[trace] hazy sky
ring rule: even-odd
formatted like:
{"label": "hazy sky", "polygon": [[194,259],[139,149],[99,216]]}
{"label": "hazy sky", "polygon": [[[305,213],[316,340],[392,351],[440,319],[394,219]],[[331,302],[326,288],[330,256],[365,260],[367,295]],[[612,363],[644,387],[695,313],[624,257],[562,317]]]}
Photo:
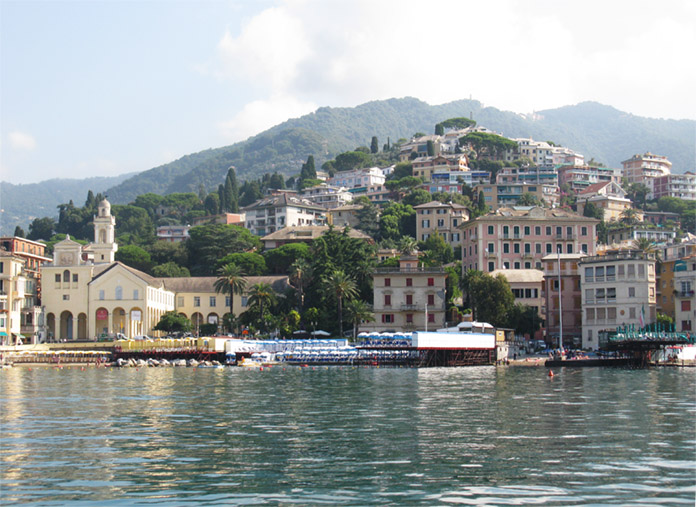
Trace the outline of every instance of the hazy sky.
{"label": "hazy sky", "polygon": [[413,96],[434,105],[471,96],[487,105],[522,113],[594,100],[640,116],[695,120],[694,95],[696,88],[696,2],[689,0],[632,1],[379,0],[173,1],[18,1],[0,0],[0,179],[14,183],[34,182],[56,177],[106,176],[145,170],[199,150],[228,145],[322,106],[354,106],[371,100]]}

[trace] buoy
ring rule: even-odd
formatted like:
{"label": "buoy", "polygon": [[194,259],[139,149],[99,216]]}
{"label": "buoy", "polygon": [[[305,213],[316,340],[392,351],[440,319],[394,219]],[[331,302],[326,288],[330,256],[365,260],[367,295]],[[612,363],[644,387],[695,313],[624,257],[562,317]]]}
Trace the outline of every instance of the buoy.
{"label": "buoy", "polygon": [[549,370],[548,376],[551,377],[555,376],[554,375],[553,371],[551,370]]}

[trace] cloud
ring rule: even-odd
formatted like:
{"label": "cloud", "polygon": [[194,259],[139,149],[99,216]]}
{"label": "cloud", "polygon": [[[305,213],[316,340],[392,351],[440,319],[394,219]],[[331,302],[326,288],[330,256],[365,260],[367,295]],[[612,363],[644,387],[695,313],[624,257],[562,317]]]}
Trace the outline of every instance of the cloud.
{"label": "cloud", "polygon": [[313,103],[299,101],[298,99],[285,95],[277,95],[266,99],[253,101],[245,105],[233,119],[219,123],[219,129],[224,137],[232,141],[238,141],[263,131],[290,118],[302,116],[315,110],[318,106]]}
{"label": "cloud", "polygon": [[37,146],[37,142],[33,136],[27,133],[19,131],[13,131],[8,134],[10,146],[16,149],[21,150],[30,151],[34,150]]}
{"label": "cloud", "polygon": [[471,97],[489,105],[522,113],[596,99],[635,114],[677,118],[690,117],[683,109],[696,85],[695,67],[683,64],[691,59],[687,49],[696,45],[692,24],[696,11],[682,2],[666,0],[667,5],[656,10],[654,3],[641,0],[614,3],[595,0],[575,2],[497,0],[492,2],[442,0],[426,5],[420,0],[337,0],[329,2],[314,0],[284,0],[245,21],[238,35],[226,30],[218,45],[220,75],[254,91],[251,100],[234,119],[223,123],[228,134],[257,133],[258,129],[302,112],[307,105],[352,106],[371,100],[413,96],[434,104]]}

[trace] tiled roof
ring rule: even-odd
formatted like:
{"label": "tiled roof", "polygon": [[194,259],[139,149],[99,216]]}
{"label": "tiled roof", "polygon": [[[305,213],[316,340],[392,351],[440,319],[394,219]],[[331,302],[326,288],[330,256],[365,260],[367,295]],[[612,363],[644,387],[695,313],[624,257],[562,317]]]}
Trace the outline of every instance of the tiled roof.
{"label": "tiled roof", "polygon": [[[285,241],[289,240],[300,241],[310,241],[318,238],[326,233],[330,230],[330,226],[290,226],[271,233],[261,238],[261,241]],[[371,240],[372,238],[368,235],[355,229],[349,228],[348,233],[349,237],[364,240]]]}
{"label": "tiled roof", "polygon": [[[161,278],[157,280],[162,283],[166,289],[176,293],[215,293],[214,284],[218,277],[213,276],[211,277],[191,277]],[[250,276],[244,278],[247,282],[247,287],[260,283],[267,283],[271,285],[276,292],[282,292],[288,285],[288,276]]]}

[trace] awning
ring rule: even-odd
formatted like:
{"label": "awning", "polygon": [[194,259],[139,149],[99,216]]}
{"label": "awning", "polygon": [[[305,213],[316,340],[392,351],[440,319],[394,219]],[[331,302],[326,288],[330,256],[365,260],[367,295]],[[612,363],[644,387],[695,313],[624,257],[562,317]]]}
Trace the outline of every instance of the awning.
{"label": "awning", "polygon": [[0,331],[0,336],[8,337],[6,336],[8,336],[6,332],[2,331],[1,333]]}

